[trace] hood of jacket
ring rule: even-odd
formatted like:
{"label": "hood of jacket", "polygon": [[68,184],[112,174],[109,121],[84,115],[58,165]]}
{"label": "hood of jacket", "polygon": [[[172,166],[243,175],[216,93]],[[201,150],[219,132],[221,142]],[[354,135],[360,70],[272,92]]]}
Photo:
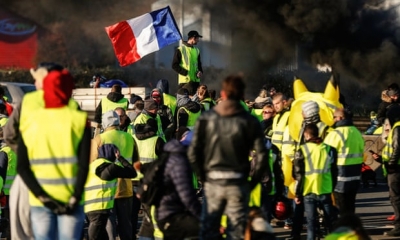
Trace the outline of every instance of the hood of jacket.
{"label": "hood of jacket", "polygon": [[164,105],[163,96],[163,91],[159,88],[155,88],[151,91],[150,96],[152,96],[153,92],[158,92],[160,96],[161,100],[160,104],[158,105]]}
{"label": "hood of jacket", "polygon": [[220,116],[229,116],[234,115],[245,112],[246,111],[242,105],[241,106],[240,101],[230,100],[224,100],[220,102],[213,108]]}
{"label": "hood of jacket", "polygon": [[109,93],[108,93],[107,97],[110,101],[114,102],[118,102],[120,100],[124,98],[124,95],[120,93],[116,92],[111,92]]}

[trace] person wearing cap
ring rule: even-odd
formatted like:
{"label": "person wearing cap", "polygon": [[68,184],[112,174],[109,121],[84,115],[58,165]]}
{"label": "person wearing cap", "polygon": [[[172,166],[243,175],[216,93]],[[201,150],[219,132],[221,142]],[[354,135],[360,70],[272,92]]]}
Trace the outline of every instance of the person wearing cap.
{"label": "person wearing cap", "polygon": [[172,138],[175,131],[175,124],[174,117],[172,111],[169,107],[165,105],[162,90],[158,88],[154,88],[151,92],[150,95],[153,100],[158,104],[158,109],[157,113],[160,118],[162,126],[162,130],[164,133],[165,137],[167,141]]}
{"label": "person wearing cap", "polygon": [[162,129],[162,124],[161,119],[158,113],[157,114],[159,107],[157,103],[154,99],[149,97],[150,98],[145,99],[144,102],[144,107],[140,115],[138,115],[133,124],[135,130],[137,124],[146,124],[148,120],[148,119],[152,118],[156,120],[157,124],[157,135],[163,139],[165,142],[166,140],[165,135]]}
{"label": "person wearing cap", "polygon": [[[196,31],[193,30],[188,33],[188,40],[182,42],[183,44],[179,47],[176,50],[173,58],[172,67],[173,70],[178,73],[178,88],[181,88],[184,84],[188,83],[192,85],[192,89],[196,90],[200,83],[200,79],[202,76],[203,72],[200,54],[200,50],[196,46],[202,36]],[[189,94],[194,96],[195,91]]]}
{"label": "person wearing cap", "polygon": [[339,209],[339,214],[342,216],[346,214],[355,214],[355,201],[357,192],[360,186],[361,178],[361,172],[363,160],[364,145],[365,145],[363,137],[361,133],[354,125],[352,121],[352,113],[346,109],[340,108],[335,110],[334,115],[334,121],[333,130],[328,133],[324,140],[324,143],[336,149],[338,153],[338,161],[337,159],[338,172],[337,183],[334,189],[333,195],[334,195],[336,205]]}
{"label": "person wearing cap", "polygon": [[[36,69],[30,69],[30,73],[35,81],[36,91],[30,92],[25,94],[20,105],[15,106],[14,110],[4,128],[4,140],[11,149],[16,153],[20,134],[19,126],[31,117],[31,111],[35,112],[36,110],[44,108],[43,87],[43,81],[47,74],[53,71],[59,71],[64,70],[62,66],[56,63],[44,62],[45,63],[40,63]],[[33,239],[33,235],[31,227],[30,217],[29,213],[28,190],[25,184],[17,173],[10,191],[10,221],[11,235],[17,239]],[[70,97],[68,104],[69,107],[73,109],[78,109],[79,107],[78,103]]]}
{"label": "person wearing cap", "polygon": [[397,83],[391,83],[386,89],[382,91],[381,96],[381,100],[382,100],[378,107],[377,114],[377,118],[381,126],[382,124],[383,126],[384,121],[386,118],[386,113],[388,108],[393,104],[393,100],[397,100],[394,102],[398,102],[397,97],[398,99],[398,93],[400,88]]}
{"label": "person wearing cap", "polygon": [[185,88],[180,88],[177,93],[177,109],[176,120],[177,124],[176,128],[177,130],[182,126],[184,126],[192,130],[198,117],[200,116],[201,112],[201,106],[198,102],[192,101],[189,97],[189,91]]}
{"label": "person wearing cap", "polygon": [[[98,148],[105,144],[114,144],[120,151],[121,156],[131,164],[139,160],[138,151],[133,138],[130,134],[119,129],[120,123],[120,119],[118,115],[115,111],[111,110],[104,113],[102,117],[102,126],[105,131],[92,139],[90,161],[91,162],[98,158]],[[119,235],[121,240],[128,239],[132,239],[132,226],[131,219],[132,209],[131,209],[133,198],[133,190],[131,180],[130,178],[118,178],[117,189],[114,206],[111,217],[111,222],[113,226],[113,230],[117,229]],[[108,228],[109,237],[115,237],[114,233],[111,233]]]}
{"label": "person wearing cap", "polygon": [[263,107],[268,104],[272,104],[272,98],[268,97],[267,94],[266,90],[262,89],[261,89],[258,97],[257,97],[252,105],[251,114],[259,119],[260,123],[263,119]]}
{"label": "person wearing cap", "polygon": [[[88,162],[90,145],[91,132],[86,112],[71,108],[68,104],[74,87],[74,79],[66,69],[59,71],[50,71],[43,80],[43,92],[44,108],[40,108],[30,112],[29,118],[23,118],[21,113],[20,131],[21,135],[18,146],[18,161],[17,170],[22,179],[30,190],[29,195],[30,213],[32,228],[35,239],[79,239],[84,225],[83,194],[89,166]],[[50,119],[57,119],[57,121],[47,121]],[[24,101],[21,108],[24,112]]]}
{"label": "person wearing cap", "polygon": [[[320,110],[318,103],[310,100],[302,103],[302,112],[303,120],[302,127],[300,131],[301,136],[299,136],[300,141],[296,142],[291,136],[289,126],[286,126],[283,136],[282,151],[282,161],[286,162],[288,171],[283,171],[286,173],[285,178],[287,181],[287,185],[290,185],[288,181],[293,182],[292,173],[292,164],[294,160],[294,155],[297,150],[299,150],[299,146],[304,143],[304,137],[302,133],[307,125],[311,124],[315,124],[318,128],[318,138],[324,139],[330,129],[325,123],[321,121],[319,112]],[[303,202],[295,205],[292,228],[291,233],[291,239],[300,239],[301,230],[302,230],[304,207]]]}
{"label": "person wearing cap", "polygon": [[126,111],[129,105],[129,102],[122,93],[122,89],[120,85],[118,84],[114,84],[111,89],[110,93],[108,93],[106,97],[102,98],[97,107],[96,106],[94,121],[98,123],[101,123],[102,117],[103,114],[108,111],[116,109],[117,107],[121,107],[122,108]]}

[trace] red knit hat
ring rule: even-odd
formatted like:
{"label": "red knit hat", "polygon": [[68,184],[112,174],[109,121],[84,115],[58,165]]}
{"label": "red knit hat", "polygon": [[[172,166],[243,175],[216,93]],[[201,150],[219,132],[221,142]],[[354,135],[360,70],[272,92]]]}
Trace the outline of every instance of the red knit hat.
{"label": "red knit hat", "polygon": [[68,71],[64,69],[65,70],[59,71],[53,71],[49,72],[47,76],[44,78],[43,85],[45,108],[55,108],[62,107],[67,105],[70,98],[71,98],[74,87],[74,83],[73,78]]}

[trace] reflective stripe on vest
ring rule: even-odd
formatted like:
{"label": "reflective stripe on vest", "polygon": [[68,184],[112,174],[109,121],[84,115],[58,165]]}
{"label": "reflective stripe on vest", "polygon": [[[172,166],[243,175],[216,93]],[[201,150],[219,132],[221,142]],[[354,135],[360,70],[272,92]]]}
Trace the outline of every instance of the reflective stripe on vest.
{"label": "reflective stripe on vest", "polygon": [[163,99],[164,105],[165,105],[170,108],[173,115],[175,115],[176,105],[176,97],[173,96],[169,94],[163,93]]}
{"label": "reflective stripe on vest", "polygon": [[[148,119],[152,118],[152,117],[145,113],[140,113],[142,114],[138,115],[134,122],[134,125],[141,124],[146,124],[148,120]],[[162,124],[161,119],[159,115],[158,113],[155,119],[157,122],[158,129],[157,130],[157,135],[163,139],[166,143],[166,139],[162,129]]]}
{"label": "reflective stripe on vest", "polygon": [[117,187],[117,178],[109,181],[103,180],[96,175],[96,170],[101,164],[106,163],[113,163],[106,159],[100,158],[93,161],[89,166],[89,170],[87,180],[85,186],[85,204],[84,209],[85,213],[97,210],[111,209],[114,205],[114,199]]}
{"label": "reflective stripe on vest", "polygon": [[102,114],[103,114],[108,111],[113,110],[114,110],[118,107],[120,107],[124,109],[125,110],[127,110],[128,104],[128,99],[124,98],[120,99],[118,102],[114,102],[110,100],[106,97],[105,97],[101,100],[102,110]]}
{"label": "reflective stripe on vest", "polygon": [[272,143],[281,151],[282,147],[282,143],[284,131],[286,126],[287,126],[288,120],[290,113],[291,112],[287,111],[283,113],[283,115],[279,113],[279,114],[274,117],[273,122],[272,131],[273,129],[273,134],[271,138]]}
{"label": "reflective stripe on vest", "polygon": [[[23,119],[25,125],[29,127],[21,131],[21,135],[26,145],[31,169],[42,188],[47,193],[53,198],[63,203],[67,203],[74,192],[74,188],[78,171],[78,164],[77,151],[83,135],[86,124],[87,117],[87,113],[66,106],[59,108],[37,109],[34,111],[30,111],[31,117]],[[30,206],[43,206],[43,204],[30,192]],[[49,119],[54,119],[55,115],[60,117],[55,120],[49,121]]]}
{"label": "reflective stripe on vest", "polygon": [[180,66],[188,71],[188,74],[185,76],[179,74],[178,81],[179,84],[183,83],[187,83],[191,81],[194,82],[200,82],[200,80],[197,76],[197,72],[199,71],[198,66],[198,58],[200,53],[198,48],[193,46],[194,47],[188,47],[184,45],[183,45],[179,47],[178,48],[181,53],[182,58],[181,61]]}
{"label": "reflective stripe on vest", "polygon": [[182,109],[188,114],[188,118],[186,126],[188,128],[191,130],[193,130],[195,124],[197,120],[201,114],[201,111],[199,111],[196,113],[191,112],[187,109],[184,107],[179,108]]}
{"label": "reflective stripe on vest", "polygon": [[158,159],[158,157],[155,152],[156,144],[159,137],[158,136],[154,136],[143,140],[139,140],[136,136],[134,137],[137,145],[137,148],[139,152],[139,157],[140,161],[142,164],[146,163],[150,163]]}
{"label": "reflective stripe on vest", "polygon": [[205,111],[207,111],[211,109],[214,105],[212,99],[210,98],[206,98],[204,99],[200,102],[203,106]]}
{"label": "reflective stripe on vest", "polygon": [[327,194],[332,192],[332,185],[331,164],[333,161],[333,156],[329,155],[330,147],[323,143],[319,144],[313,143],[304,143],[301,147],[305,160],[305,176],[303,190],[303,196],[304,196],[310,193],[313,193],[317,195]]}
{"label": "reflective stripe on vest", "polygon": [[341,192],[345,191],[346,186],[351,182],[359,181],[361,177],[361,165],[363,161],[364,140],[361,134],[358,129],[353,126],[348,126],[344,127],[339,127],[329,133],[325,138],[324,143],[336,148],[338,155],[337,164],[338,170],[337,183],[335,187],[335,192]]}
{"label": "reflective stripe on vest", "polygon": [[6,178],[3,188],[4,193],[5,195],[9,195],[9,192],[12,184],[15,178],[17,172],[16,168],[17,164],[17,157],[15,153],[9,146],[6,146],[0,149],[0,151],[6,152],[8,159],[8,165],[7,169]]}

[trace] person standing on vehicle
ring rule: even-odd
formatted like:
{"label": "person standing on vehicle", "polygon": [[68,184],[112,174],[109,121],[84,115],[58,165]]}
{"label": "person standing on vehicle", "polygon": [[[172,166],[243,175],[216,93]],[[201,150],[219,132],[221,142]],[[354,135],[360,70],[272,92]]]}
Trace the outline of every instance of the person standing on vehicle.
{"label": "person standing on vehicle", "polygon": [[[89,155],[91,131],[87,119],[87,113],[68,106],[74,86],[73,78],[67,70],[49,72],[44,79],[43,88],[44,108],[30,111],[30,117],[20,122],[21,137],[18,146],[18,161],[17,170],[30,191],[29,199],[32,227],[35,239],[80,239],[84,222],[83,201],[82,197],[89,167]],[[57,121],[47,121],[56,117]],[[24,111],[24,102],[20,110]]]}
{"label": "person standing on vehicle", "polygon": [[[337,172],[337,168],[336,164],[337,158],[337,153],[334,148],[322,143],[322,138],[319,137],[319,130],[316,124],[312,123],[305,126],[303,136],[305,143],[301,145],[295,154],[294,165],[294,170],[293,174],[296,180],[295,195],[295,203],[298,205],[303,202],[307,220],[307,240],[312,240],[316,239],[317,207],[320,206],[323,210],[325,222],[328,231],[330,231],[332,226],[332,222],[336,219],[333,208],[331,195],[336,182]],[[302,222],[296,223],[302,225]]]}
{"label": "person standing on vehicle", "polygon": [[102,117],[103,114],[108,111],[116,109],[117,107],[121,107],[122,108],[126,111],[129,105],[129,103],[128,99],[126,99],[122,93],[122,89],[120,85],[118,84],[114,84],[111,89],[111,92],[99,102],[98,106],[96,107],[94,121],[98,123],[101,123]]}
{"label": "person standing on vehicle", "polygon": [[[240,102],[244,97],[245,85],[241,77],[237,76],[229,76],[223,80],[221,94],[222,101],[211,110],[203,113],[196,122],[193,133],[193,138],[188,150],[188,158],[200,181],[204,183],[204,200],[201,221],[200,239],[207,240],[220,239],[219,228],[222,214],[226,214],[228,218],[228,239],[243,239],[246,224],[250,191],[260,182],[268,167],[268,157],[267,150],[264,146],[264,138],[259,121],[247,111],[243,107]],[[249,153],[254,150],[258,160],[254,167],[254,172],[250,182],[248,180],[250,169]]]}
{"label": "person standing on vehicle", "polygon": [[191,86],[192,92],[189,93],[191,96],[195,94],[200,83],[200,79],[202,76],[203,72],[200,54],[200,50],[194,45],[197,45],[199,41],[202,36],[196,31],[193,30],[188,33],[188,40],[185,42],[184,40],[182,45],[176,49],[173,60],[172,65],[172,69],[178,73],[178,89],[184,87],[182,86],[188,83]]}
{"label": "person standing on vehicle", "polygon": [[363,160],[364,145],[364,140],[360,131],[353,125],[351,111],[340,108],[335,110],[334,115],[334,130],[330,131],[324,139],[324,143],[335,148],[338,154],[338,158],[337,162],[338,172],[337,183],[334,189],[334,193],[335,202],[339,210],[339,214],[342,216],[346,214],[355,214],[355,207],[356,195],[360,185],[361,179],[361,171]]}

